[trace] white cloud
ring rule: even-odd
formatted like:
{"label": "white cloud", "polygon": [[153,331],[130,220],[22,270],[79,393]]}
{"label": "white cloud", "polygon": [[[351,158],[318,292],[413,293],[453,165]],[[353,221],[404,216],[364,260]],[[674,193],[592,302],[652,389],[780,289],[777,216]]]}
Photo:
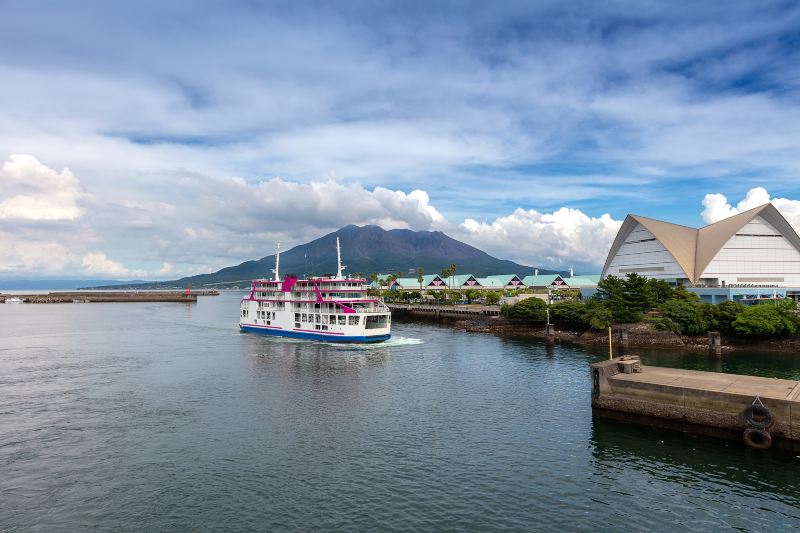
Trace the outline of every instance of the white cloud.
{"label": "white cloud", "polygon": [[124,278],[131,277],[145,277],[147,273],[140,270],[130,270],[120,263],[109,259],[104,252],[89,252],[82,257],[81,262],[84,274],[95,276]]}
{"label": "white cloud", "polygon": [[22,275],[34,277],[59,273],[68,273],[75,265],[76,257],[73,251],[66,245],[50,240],[38,241],[25,238],[20,238],[13,232],[5,232],[0,229],[0,251],[0,274],[9,275]]}
{"label": "white cloud", "polygon": [[[408,193],[379,186],[371,189],[334,179],[304,183],[275,178],[250,183],[239,177],[219,179],[186,172],[170,176],[175,185],[168,202],[144,195],[132,199],[126,189],[108,190],[92,195],[92,209],[77,219],[39,221],[22,235],[8,234],[5,244],[11,258],[0,266],[0,272],[17,274],[44,269],[51,273],[65,273],[118,278],[165,278],[211,270],[268,254],[276,237],[289,246],[300,244],[348,224],[376,224],[385,228],[438,229],[496,255],[529,264],[555,266],[570,264],[600,264],[605,243],[609,244],[619,223],[606,214],[596,219],[574,209],[563,208],[549,214],[519,209],[488,224],[469,219],[460,224],[451,224],[433,204],[427,191],[417,188]],[[14,156],[15,169],[28,167],[55,183],[79,183],[68,170],[58,174],[29,156]],[[8,220],[4,224],[19,228],[21,222]],[[54,232],[63,237],[62,244],[54,240]],[[12,174],[31,176],[31,171]]]}
{"label": "white cloud", "polygon": [[84,195],[79,181],[69,169],[65,168],[60,173],[44,165],[31,155],[13,154],[0,170],[0,219],[37,220],[74,220],[82,216],[84,211],[78,203]]}
{"label": "white cloud", "polygon": [[704,209],[701,215],[704,221],[708,223],[713,223],[736,214],[770,202],[774,205],[796,230],[800,233],[800,200],[793,200],[785,198],[771,198],[767,190],[761,186],[749,190],[741,201],[737,203],[736,207],[731,206],[726,196],[722,194],[706,194],[702,202]]}
{"label": "white cloud", "polygon": [[526,264],[542,266],[567,267],[573,263],[585,268],[597,267],[603,263],[621,222],[606,214],[596,217],[591,217],[579,210],[563,207],[551,213],[541,213],[535,210],[516,209],[511,215],[500,217],[489,223],[467,219],[453,232],[453,236],[491,253]]}

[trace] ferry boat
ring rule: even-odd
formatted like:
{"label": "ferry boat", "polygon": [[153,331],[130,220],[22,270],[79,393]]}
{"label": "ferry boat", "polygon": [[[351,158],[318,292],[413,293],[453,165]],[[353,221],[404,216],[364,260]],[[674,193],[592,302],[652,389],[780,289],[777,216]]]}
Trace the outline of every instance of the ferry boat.
{"label": "ferry boat", "polygon": [[280,250],[278,245],[273,279],[257,279],[252,281],[250,294],[241,300],[239,325],[242,332],[251,332],[292,338],[318,340],[330,342],[371,343],[388,340],[391,336],[391,313],[387,306],[379,300],[368,296],[366,279],[344,277],[339,241],[337,237],[337,273],[335,277],[312,277],[305,279],[287,275],[282,281],[279,275],[280,259]]}

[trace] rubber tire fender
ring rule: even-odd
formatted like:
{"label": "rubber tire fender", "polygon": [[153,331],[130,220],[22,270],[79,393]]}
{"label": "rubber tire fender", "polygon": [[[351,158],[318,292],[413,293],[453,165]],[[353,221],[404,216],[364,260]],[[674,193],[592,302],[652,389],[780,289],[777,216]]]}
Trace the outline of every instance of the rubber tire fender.
{"label": "rubber tire fender", "polygon": [[761,428],[749,427],[743,432],[743,440],[746,445],[752,448],[765,450],[770,448],[772,444],[772,439],[770,434],[765,429]]}
{"label": "rubber tire fender", "polygon": [[749,405],[744,412],[744,419],[747,426],[762,429],[768,429],[774,424],[774,418],[770,411],[763,405]]}

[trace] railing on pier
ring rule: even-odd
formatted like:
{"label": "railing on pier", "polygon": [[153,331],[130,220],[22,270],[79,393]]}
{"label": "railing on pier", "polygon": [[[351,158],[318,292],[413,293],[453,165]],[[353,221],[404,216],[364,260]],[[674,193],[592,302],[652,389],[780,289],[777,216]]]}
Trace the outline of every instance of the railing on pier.
{"label": "railing on pier", "polygon": [[463,306],[412,304],[405,304],[387,303],[387,305],[392,312],[402,312],[432,314],[440,316],[500,316],[500,306]]}

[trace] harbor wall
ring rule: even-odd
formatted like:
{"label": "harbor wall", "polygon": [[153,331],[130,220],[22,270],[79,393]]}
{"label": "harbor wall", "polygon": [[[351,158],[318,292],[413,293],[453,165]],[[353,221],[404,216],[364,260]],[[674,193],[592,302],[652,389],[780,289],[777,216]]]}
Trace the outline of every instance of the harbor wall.
{"label": "harbor wall", "polygon": [[742,441],[743,433],[747,426],[744,416],[745,410],[758,398],[774,417],[774,423],[768,430],[776,447],[800,451],[800,382],[795,381],[687,370],[642,366],[641,374],[636,376],[621,373],[618,358],[590,365],[590,377],[592,384],[592,407],[594,415],[631,423],[644,424]]}
{"label": "harbor wall", "polygon": [[116,303],[125,302],[162,302],[193,303],[197,301],[198,294],[181,291],[118,291],[98,292],[80,291],[78,292],[53,292],[46,294],[16,294],[12,295],[6,294],[0,294],[0,301],[4,301],[9,298],[19,298],[25,303],[85,303],[112,302]]}

